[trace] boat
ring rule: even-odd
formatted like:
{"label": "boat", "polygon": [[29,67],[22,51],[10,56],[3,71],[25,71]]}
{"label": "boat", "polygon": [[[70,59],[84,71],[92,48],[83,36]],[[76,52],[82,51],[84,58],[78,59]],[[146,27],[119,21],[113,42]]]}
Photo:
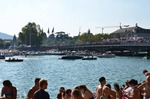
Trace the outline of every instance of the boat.
{"label": "boat", "polygon": [[7,62],[22,62],[23,60],[24,59],[13,58],[9,58],[4,60]]}
{"label": "boat", "polygon": [[0,55],[0,59],[5,59],[5,55]]}
{"label": "boat", "polygon": [[111,58],[115,57],[115,54],[105,53],[104,54],[98,55],[97,56],[97,57],[102,58]]}
{"label": "boat", "polygon": [[97,60],[97,58],[92,56],[86,56],[81,59],[83,60]]}
{"label": "boat", "polygon": [[84,57],[81,55],[79,55],[75,53],[70,53],[72,54],[68,54],[61,57],[61,59],[71,59],[69,60],[74,59],[82,59]]}
{"label": "boat", "polygon": [[142,58],[144,59],[150,59],[150,56],[147,56],[147,55]]}
{"label": "boat", "polygon": [[62,56],[61,59],[82,59],[83,57],[84,56],[74,55],[64,55],[66,56]]}

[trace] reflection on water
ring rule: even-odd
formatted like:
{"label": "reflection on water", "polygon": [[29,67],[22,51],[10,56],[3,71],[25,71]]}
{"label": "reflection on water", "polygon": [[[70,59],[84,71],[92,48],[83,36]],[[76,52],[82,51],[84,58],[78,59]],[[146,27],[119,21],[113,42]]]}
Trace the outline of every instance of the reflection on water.
{"label": "reflection on water", "polygon": [[124,83],[127,80],[132,78],[136,79],[141,82],[144,80],[144,76],[142,75],[142,71],[143,69],[147,69],[150,63],[150,60],[143,60],[142,58],[132,57],[126,57],[106,58],[99,58],[96,60],[90,60],[92,61],[86,60],[64,60],[58,59],[62,56],[48,56],[44,55],[46,56],[36,56],[20,57],[24,59],[24,61],[23,62],[13,63],[5,62],[4,60],[0,60],[0,89],[2,86],[2,81],[6,79],[9,79],[13,84],[13,85],[17,87],[18,93],[18,97],[23,98],[25,98],[30,87],[31,88],[32,87],[34,83],[34,78],[39,77],[47,79],[49,84],[47,90],[50,94],[52,99],[54,99],[56,96],[58,92],[60,87],[63,86],[67,89],[67,88],[71,88],[71,89],[75,86],[81,84],[86,84],[88,88],[94,91],[98,83],[99,83],[98,80],[100,76],[105,76],[107,80],[107,83],[109,83],[112,85],[116,82],[120,84],[120,85]]}

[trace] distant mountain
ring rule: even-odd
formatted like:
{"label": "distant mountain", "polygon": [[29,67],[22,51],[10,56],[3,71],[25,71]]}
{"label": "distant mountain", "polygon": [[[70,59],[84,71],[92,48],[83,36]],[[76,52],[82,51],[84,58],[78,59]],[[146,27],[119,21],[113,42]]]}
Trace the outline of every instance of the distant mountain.
{"label": "distant mountain", "polygon": [[10,35],[5,33],[0,32],[0,38],[3,39],[13,39],[13,36]]}

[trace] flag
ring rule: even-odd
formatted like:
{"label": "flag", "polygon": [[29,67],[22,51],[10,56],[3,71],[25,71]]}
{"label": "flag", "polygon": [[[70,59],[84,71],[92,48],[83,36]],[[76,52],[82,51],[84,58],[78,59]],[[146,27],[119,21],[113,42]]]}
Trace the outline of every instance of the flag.
{"label": "flag", "polygon": [[54,33],[54,28],[53,26],[52,33]]}
{"label": "flag", "polygon": [[88,29],[88,34],[90,34],[90,29]]}
{"label": "flag", "polygon": [[49,34],[49,27],[47,33]]}

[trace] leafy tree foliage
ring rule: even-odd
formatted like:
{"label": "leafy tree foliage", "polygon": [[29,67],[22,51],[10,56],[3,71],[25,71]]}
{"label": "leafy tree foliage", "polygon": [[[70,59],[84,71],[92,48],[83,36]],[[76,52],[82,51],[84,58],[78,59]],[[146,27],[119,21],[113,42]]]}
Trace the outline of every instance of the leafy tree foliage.
{"label": "leafy tree foliage", "polygon": [[47,34],[43,33],[43,30],[41,30],[39,25],[37,25],[33,22],[34,23],[29,22],[26,26],[23,27],[21,32],[19,34],[18,42],[19,44],[23,44],[30,45],[32,47],[37,47],[41,45],[43,40],[43,39],[47,38],[44,36]]}

